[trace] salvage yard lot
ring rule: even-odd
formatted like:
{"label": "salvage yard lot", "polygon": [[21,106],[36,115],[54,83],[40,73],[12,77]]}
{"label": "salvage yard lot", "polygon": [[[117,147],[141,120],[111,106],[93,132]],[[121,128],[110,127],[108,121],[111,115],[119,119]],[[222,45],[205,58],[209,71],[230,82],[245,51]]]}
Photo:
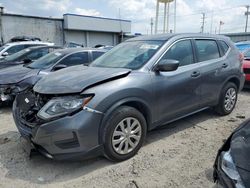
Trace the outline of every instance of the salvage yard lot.
{"label": "salvage yard lot", "polygon": [[222,117],[215,115],[211,110],[207,110],[163,127],[148,133],[147,140],[143,147],[136,156],[129,160],[119,163],[114,163],[102,158],[79,162],[57,162],[46,159],[39,155],[33,156],[33,158],[29,159],[21,146],[19,139],[20,136],[13,122],[10,107],[0,107],[0,187],[103,187],[188,187],[192,188],[205,187],[213,187],[212,174],[212,167],[217,151],[223,142],[238,125],[250,116],[250,91],[244,90],[239,95],[237,106],[231,115]]}

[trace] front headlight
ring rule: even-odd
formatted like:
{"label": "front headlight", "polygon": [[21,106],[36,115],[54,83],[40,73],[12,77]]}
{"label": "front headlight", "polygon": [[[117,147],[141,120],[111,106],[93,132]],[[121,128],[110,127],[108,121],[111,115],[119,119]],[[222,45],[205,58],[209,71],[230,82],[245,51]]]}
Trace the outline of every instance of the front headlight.
{"label": "front headlight", "polygon": [[74,97],[70,96],[71,97],[60,97],[51,99],[48,103],[46,103],[43,107],[38,113],[38,117],[39,117],[42,119],[46,120],[57,117],[69,114],[81,109],[82,108],[91,100],[93,96],[83,97],[82,98],[78,97]]}
{"label": "front headlight", "polygon": [[245,188],[245,186],[244,186],[240,176],[236,167],[232,158],[231,153],[230,155],[230,150],[226,152],[222,152],[222,156],[221,167],[225,174],[232,179],[235,183],[236,188]]}

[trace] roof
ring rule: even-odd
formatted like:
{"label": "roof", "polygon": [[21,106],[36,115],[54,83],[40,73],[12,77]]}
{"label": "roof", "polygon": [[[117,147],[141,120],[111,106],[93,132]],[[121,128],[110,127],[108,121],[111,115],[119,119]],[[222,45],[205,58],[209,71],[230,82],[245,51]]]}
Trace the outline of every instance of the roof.
{"label": "roof", "polygon": [[106,52],[106,50],[94,48],[67,48],[65,49],[61,49],[56,51],[59,52],[63,54],[67,54],[79,52],[91,51],[95,51]]}
{"label": "roof", "polygon": [[40,19],[53,20],[62,21],[63,19],[64,18],[59,18],[45,17],[40,16],[26,15],[18,14],[6,13],[1,14],[4,16],[14,16],[18,17],[33,18]]}
{"label": "roof", "polygon": [[75,14],[67,13],[62,16],[66,15],[67,17],[67,15],[74,16],[84,17],[91,18],[102,19],[109,20],[118,21],[131,22],[130,20],[120,19],[108,18],[104,17],[92,16],[81,15]]}
{"label": "roof", "polygon": [[63,48],[59,46],[32,46],[28,48],[25,49],[35,50],[38,49],[49,48],[53,48],[58,49],[56,48],[61,49]]}
{"label": "roof", "polygon": [[170,39],[171,38],[175,37],[182,38],[193,37],[210,38],[228,38],[228,37],[221,35],[206,34],[198,33],[171,33],[167,34],[160,34],[154,35],[140,36],[127,40],[128,41],[146,40],[153,40],[166,41]]}
{"label": "roof", "polygon": [[12,45],[27,44],[46,44],[50,45],[54,44],[49,42],[35,41],[22,41],[20,42],[14,42],[4,44],[6,45]]}

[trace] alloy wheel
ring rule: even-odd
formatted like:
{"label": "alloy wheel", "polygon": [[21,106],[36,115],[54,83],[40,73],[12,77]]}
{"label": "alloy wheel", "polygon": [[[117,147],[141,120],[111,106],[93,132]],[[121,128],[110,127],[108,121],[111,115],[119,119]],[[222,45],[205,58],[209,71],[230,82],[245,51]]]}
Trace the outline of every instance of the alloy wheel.
{"label": "alloy wheel", "polygon": [[227,111],[231,111],[233,108],[236,102],[236,95],[237,97],[236,90],[233,88],[229,88],[226,93],[224,102],[224,106]]}
{"label": "alloy wheel", "polygon": [[112,137],[112,146],[116,153],[124,155],[125,154],[127,154],[133,151],[139,143],[141,138],[142,132],[142,127],[139,121],[135,118],[131,117],[127,117],[118,123],[118,124],[115,128]]}

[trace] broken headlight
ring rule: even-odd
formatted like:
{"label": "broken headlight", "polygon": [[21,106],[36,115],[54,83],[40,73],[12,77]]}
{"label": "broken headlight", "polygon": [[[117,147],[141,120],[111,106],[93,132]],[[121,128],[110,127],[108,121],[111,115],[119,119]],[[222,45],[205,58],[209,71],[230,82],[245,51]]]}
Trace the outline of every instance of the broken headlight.
{"label": "broken headlight", "polygon": [[82,98],[78,97],[74,97],[70,96],[71,97],[60,97],[51,99],[50,101],[46,103],[43,107],[38,113],[38,117],[45,120],[51,119],[57,117],[63,116],[69,114],[70,114],[81,109],[82,108],[91,100],[93,96],[90,96]]}
{"label": "broken headlight", "polygon": [[236,188],[245,188],[245,186],[244,186],[240,176],[234,162],[230,153],[230,150],[226,152],[222,152],[222,154],[221,167],[225,174],[229,177],[234,181],[235,185]]}

